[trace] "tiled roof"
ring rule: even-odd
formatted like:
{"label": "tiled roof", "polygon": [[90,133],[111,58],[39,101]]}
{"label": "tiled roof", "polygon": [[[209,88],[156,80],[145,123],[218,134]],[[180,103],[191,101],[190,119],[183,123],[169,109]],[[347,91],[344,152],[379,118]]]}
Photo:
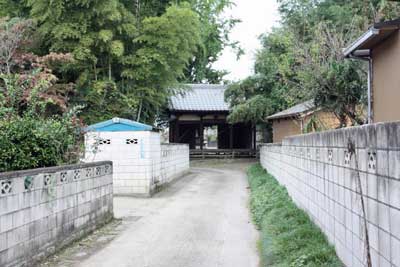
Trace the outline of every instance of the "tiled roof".
{"label": "tiled roof", "polygon": [[224,95],[227,86],[223,85],[197,84],[191,84],[187,85],[190,88],[182,95],[174,96],[170,98],[169,109],[175,111],[229,111],[229,104],[225,102]]}
{"label": "tiled roof", "polygon": [[304,102],[294,106],[290,108],[270,116],[266,119],[277,119],[281,118],[290,117],[297,115],[313,110],[315,107],[313,100],[309,100],[309,101]]}

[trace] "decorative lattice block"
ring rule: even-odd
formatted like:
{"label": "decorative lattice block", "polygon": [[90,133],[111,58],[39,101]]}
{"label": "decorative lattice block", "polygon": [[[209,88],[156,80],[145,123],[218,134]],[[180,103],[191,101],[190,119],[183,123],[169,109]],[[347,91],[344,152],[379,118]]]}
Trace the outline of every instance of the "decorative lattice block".
{"label": "decorative lattice block", "polygon": [[45,174],[44,177],[44,181],[43,179],[44,185],[44,187],[48,187],[52,185],[54,181],[53,176],[52,174]]}
{"label": "decorative lattice block", "polygon": [[126,139],[126,144],[138,144],[138,139]]}
{"label": "decorative lattice block", "polygon": [[67,172],[61,172],[60,175],[60,182],[62,183],[66,183],[67,181]]}
{"label": "decorative lattice block", "polygon": [[76,180],[80,179],[80,170],[74,170],[74,172],[73,179]]}
{"label": "decorative lattice block", "polygon": [[111,140],[109,139],[99,139],[98,141],[97,139],[97,144],[100,145],[109,145],[111,144]]}
{"label": "decorative lattice block", "polygon": [[100,176],[101,174],[101,168],[100,167],[96,167],[95,170],[95,174],[96,176]]}
{"label": "decorative lattice block", "polygon": [[372,171],[376,170],[376,152],[368,152],[368,168],[371,172]]}
{"label": "decorative lattice block", "polygon": [[10,180],[2,180],[0,183],[0,191],[1,195],[4,195],[12,193],[12,181]]}

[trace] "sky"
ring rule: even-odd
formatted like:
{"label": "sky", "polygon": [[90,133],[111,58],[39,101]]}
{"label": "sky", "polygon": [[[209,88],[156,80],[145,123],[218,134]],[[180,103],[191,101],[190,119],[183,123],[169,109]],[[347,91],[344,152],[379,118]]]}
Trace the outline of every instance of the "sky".
{"label": "sky", "polygon": [[254,65],[255,53],[261,46],[258,37],[261,34],[270,31],[272,27],[278,25],[279,19],[279,15],[277,9],[277,4],[275,0],[233,0],[235,6],[225,12],[225,16],[231,16],[235,18],[241,19],[242,22],[236,25],[230,35],[231,40],[235,40],[240,42],[241,47],[245,50],[245,54],[237,61],[236,55],[230,48],[226,48],[223,52],[219,60],[214,64],[214,68],[220,70],[227,70],[231,73],[225,77],[225,79],[235,81],[245,78],[252,74]]}

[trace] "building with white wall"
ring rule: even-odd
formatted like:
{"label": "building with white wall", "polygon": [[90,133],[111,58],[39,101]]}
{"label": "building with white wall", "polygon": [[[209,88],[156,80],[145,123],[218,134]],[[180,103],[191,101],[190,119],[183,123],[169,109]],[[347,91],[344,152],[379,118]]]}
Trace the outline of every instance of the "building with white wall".
{"label": "building with white wall", "polygon": [[187,172],[189,168],[189,148],[185,145],[179,147],[179,153],[172,153],[164,152],[172,150],[166,145],[161,145],[160,134],[151,126],[125,119],[115,118],[114,119],[89,126],[88,131],[85,136],[85,162],[90,162],[108,160],[113,161],[114,170],[113,179],[113,189],[115,195],[141,196],[149,196],[154,192],[157,187],[170,182],[175,178]]}

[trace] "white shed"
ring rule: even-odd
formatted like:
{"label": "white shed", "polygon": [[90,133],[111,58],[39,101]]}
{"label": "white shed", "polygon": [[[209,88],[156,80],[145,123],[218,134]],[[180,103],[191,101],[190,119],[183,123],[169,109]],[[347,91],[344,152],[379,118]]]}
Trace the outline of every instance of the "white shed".
{"label": "white shed", "polygon": [[109,160],[113,161],[113,184],[114,194],[119,195],[138,195],[149,196],[154,189],[160,178],[160,173],[161,155],[160,134],[152,129],[154,127],[129,120],[118,118],[114,119],[88,126],[88,131],[85,136],[85,162],[89,162]]}
{"label": "white shed", "polygon": [[189,171],[189,146],[185,144],[160,144],[160,133],[154,130],[152,126],[125,119],[115,118],[114,119],[92,125],[87,128],[87,132],[85,136],[85,162],[90,162],[108,160],[113,161],[113,190],[115,195],[140,196],[149,196],[158,188],[173,181],[174,179],[183,175]]}

